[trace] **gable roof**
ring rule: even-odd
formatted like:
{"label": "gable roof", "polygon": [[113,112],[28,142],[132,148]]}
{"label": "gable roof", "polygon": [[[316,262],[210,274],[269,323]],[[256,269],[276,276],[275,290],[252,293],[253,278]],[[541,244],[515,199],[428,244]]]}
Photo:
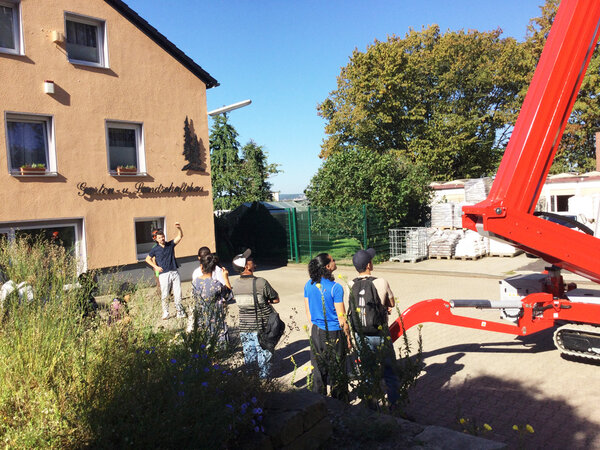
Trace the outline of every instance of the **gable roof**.
{"label": "gable roof", "polygon": [[219,82],[170,41],[162,34],[121,0],[105,0],[106,3],[110,5],[157,44],[205,83],[207,89],[219,86]]}

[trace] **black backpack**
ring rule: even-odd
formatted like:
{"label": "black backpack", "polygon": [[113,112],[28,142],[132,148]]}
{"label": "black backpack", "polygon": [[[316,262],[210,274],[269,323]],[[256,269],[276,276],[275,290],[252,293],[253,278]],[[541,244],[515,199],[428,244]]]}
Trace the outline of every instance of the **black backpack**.
{"label": "black backpack", "polygon": [[349,302],[350,308],[349,315],[349,319],[354,331],[358,333],[370,336],[379,335],[383,335],[387,327],[387,309],[381,302],[376,288],[373,283],[374,277],[360,277],[353,280],[353,284]]}

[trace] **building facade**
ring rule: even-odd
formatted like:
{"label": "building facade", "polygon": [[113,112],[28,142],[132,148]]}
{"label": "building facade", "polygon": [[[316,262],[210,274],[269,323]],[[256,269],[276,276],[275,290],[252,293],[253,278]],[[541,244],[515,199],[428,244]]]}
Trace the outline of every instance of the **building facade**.
{"label": "building facade", "polygon": [[61,242],[81,259],[82,269],[135,265],[144,259],[152,245],[151,230],[163,227],[169,240],[175,233],[174,222],[181,222],[185,236],[177,250],[178,258],[193,257],[201,244],[215,248],[206,102],[206,89],[219,85],[217,81],[120,0],[0,0],[0,105],[3,123],[0,127],[0,191],[4,195],[0,212],[0,234],[10,240],[23,235],[36,235]]}

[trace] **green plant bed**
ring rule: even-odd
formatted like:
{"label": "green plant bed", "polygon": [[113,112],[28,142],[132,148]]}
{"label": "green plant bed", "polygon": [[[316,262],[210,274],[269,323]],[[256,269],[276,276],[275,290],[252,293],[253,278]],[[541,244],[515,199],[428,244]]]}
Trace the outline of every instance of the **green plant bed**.
{"label": "green plant bed", "polygon": [[77,283],[76,261],[61,247],[39,241],[29,243],[23,240],[12,243],[0,239],[0,267],[7,279],[29,282],[34,293],[32,302],[21,298],[15,292],[9,295],[0,309],[0,440],[6,448],[155,448],[240,447],[251,441],[262,432],[262,395],[274,386],[240,370],[241,365],[233,356],[236,349],[217,344],[215,335],[198,329],[190,333],[154,327],[158,315],[151,309],[157,305],[146,298],[146,290],[131,286],[130,314],[121,320],[108,322],[106,312],[85,315],[83,299],[90,293],[82,289],[64,289],[66,285]]}

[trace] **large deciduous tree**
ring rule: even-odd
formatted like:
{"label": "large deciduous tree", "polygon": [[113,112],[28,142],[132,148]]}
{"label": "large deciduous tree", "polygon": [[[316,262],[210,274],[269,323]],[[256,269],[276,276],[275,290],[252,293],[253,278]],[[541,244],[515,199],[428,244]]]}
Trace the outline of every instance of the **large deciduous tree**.
{"label": "large deciduous tree", "polygon": [[367,149],[353,148],[333,153],[327,158],[311,181],[305,192],[312,205],[341,208],[365,204],[373,206],[384,214],[387,226],[409,226],[422,225],[426,218],[428,201],[430,193],[427,183],[428,178],[425,170],[407,161],[402,157],[392,153],[378,154]]}
{"label": "large deciduous tree", "polygon": [[404,159],[427,167],[432,179],[442,180],[489,175],[495,170],[508,136],[509,124],[513,122],[521,100],[520,96],[529,79],[531,63],[525,50],[512,38],[500,39],[501,30],[486,32],[472,31],[449,31],[441,34],[439,27],[434,25],[420,31],[411,30],[404,38],[390,37],[386,42],[376,41],[363,52],[355,50],[338,78],[337,88],[318,108],[319,113],[327,122],[325,131],[328,136],[323,143],[321,156],[325,158],[355,147],[368,149],[379,154],[392,153]]}
{"label": "large deciduous tree", "polygon": [[[567,124],[551,170],[552,174],[569,171],[583,172],[595,170],[595,133],[600,131],[600,103],[598,99],[600,92],[600,53],[596,50],[593,55]],[[553,22],[559,5],[559,0],[548,0],[541,8],[540,16],[532,19],[529,24],[525,45],[535,61],[539,59]]]}

